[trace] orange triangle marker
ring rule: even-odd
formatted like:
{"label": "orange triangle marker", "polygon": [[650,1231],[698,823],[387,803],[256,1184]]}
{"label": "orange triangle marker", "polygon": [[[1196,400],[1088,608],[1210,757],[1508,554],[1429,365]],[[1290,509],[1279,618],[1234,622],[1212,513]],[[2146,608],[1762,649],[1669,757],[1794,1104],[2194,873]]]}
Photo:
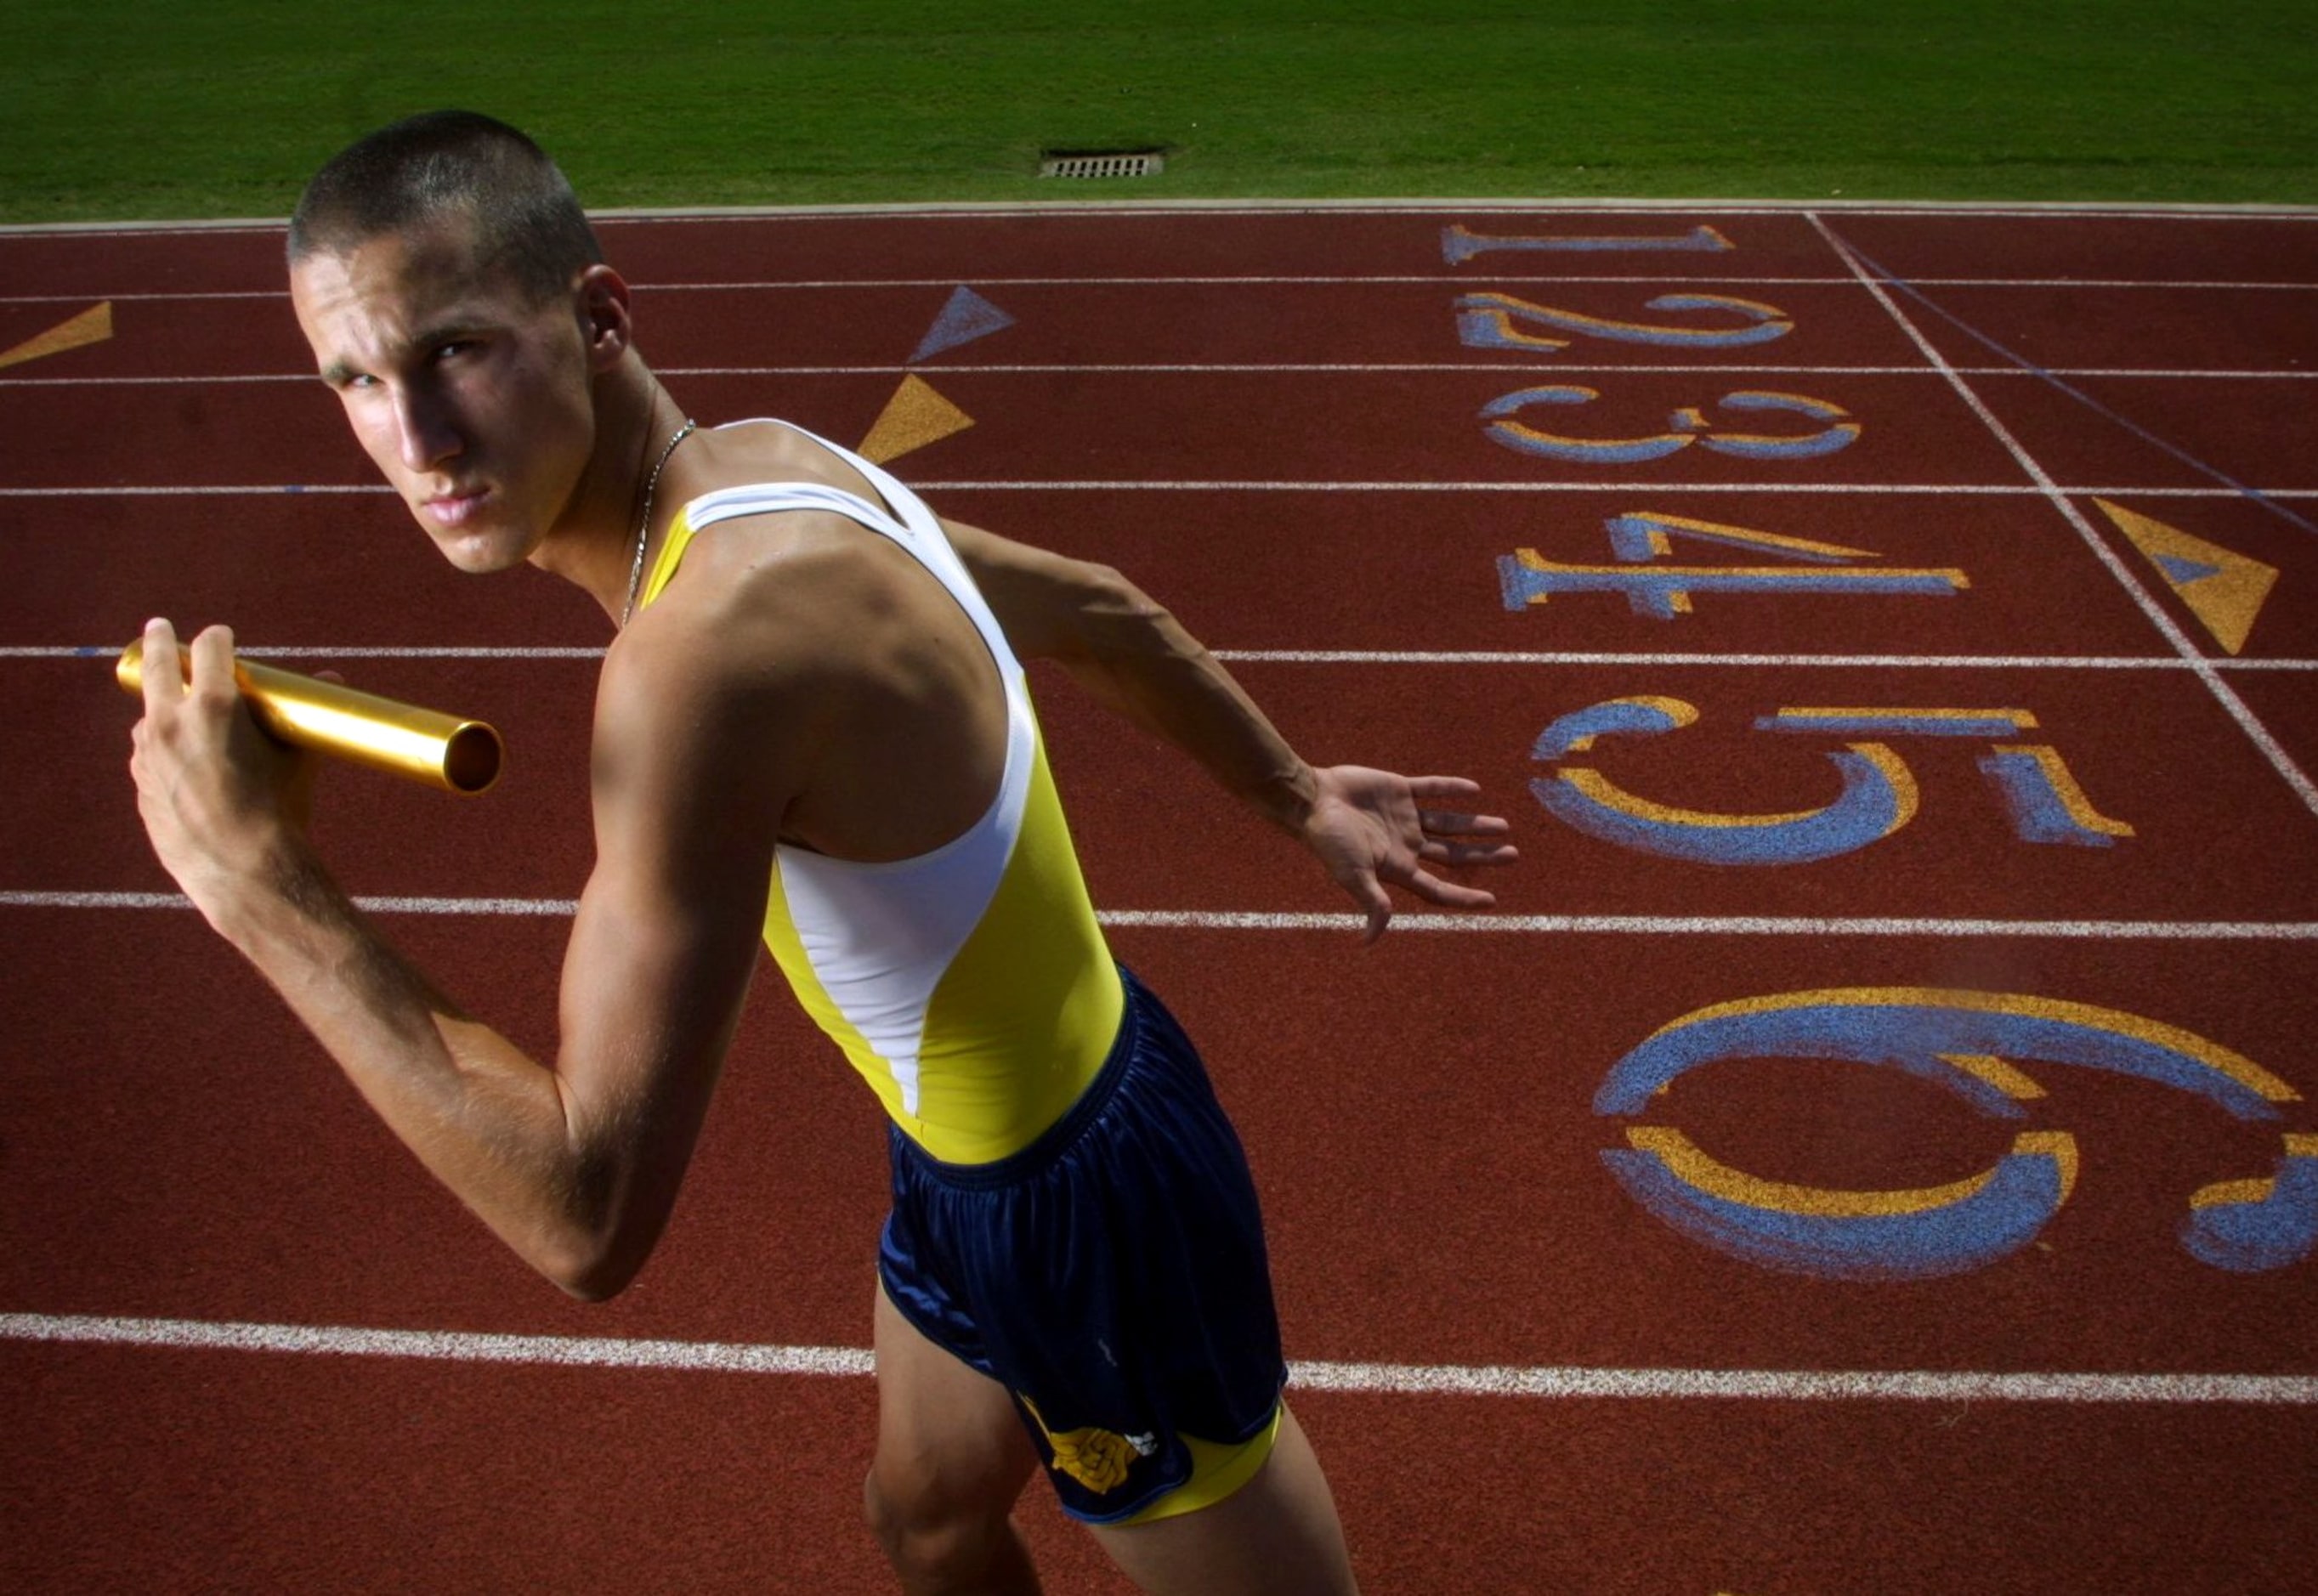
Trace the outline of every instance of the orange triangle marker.
{"label": "orange triangle marker", "polygon": [[2232,656],[2239,653],[2279,574],[2276,568],[2196,537],[2170,525],[2097,498],[2094,502],[2160,572],[2168,585]]}
{"label": "orange triangle marker", "polygon": [[858,451],[871,462],[881,464],[974,426],[973,419],[913,373],[904,379],[860,444]]}
{"label": "orange triangle marker", "polygon": [[0,369],[23,363],[75,348],[111,339],[112,333],[111,301],[103,301],[47,331],[0,353]]}

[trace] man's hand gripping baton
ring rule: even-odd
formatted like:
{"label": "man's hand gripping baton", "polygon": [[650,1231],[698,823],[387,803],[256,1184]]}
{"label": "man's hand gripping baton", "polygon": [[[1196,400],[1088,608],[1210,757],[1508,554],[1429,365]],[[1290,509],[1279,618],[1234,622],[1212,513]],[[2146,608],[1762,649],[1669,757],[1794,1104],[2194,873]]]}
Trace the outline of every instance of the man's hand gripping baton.
{"label": "man's hand gripping baton", "polygon": [[[477,795],[494,785],[501,767],[504,746],[498,731],[489,724],[404,704],[334,683],[236,658],[236,681],[259,727],[278,740],[458,794]],[[116,679],[124,691],[135,695],[142,691],[143,641],[130,643],[116,666]],[[192,651],[182,643],[178,650],[184,678],[191,682]]]}

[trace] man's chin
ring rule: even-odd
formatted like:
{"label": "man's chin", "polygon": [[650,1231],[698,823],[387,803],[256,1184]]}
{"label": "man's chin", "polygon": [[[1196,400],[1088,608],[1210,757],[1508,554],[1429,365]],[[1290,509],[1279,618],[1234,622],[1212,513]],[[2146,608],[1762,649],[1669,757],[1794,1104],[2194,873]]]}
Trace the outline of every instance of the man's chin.
{"label": "man's chin", "polygon": [[453,530],[441,526],[422,508],[417,512],[418,519],[445,560],[457,569],[471,574],[486,574],[511,569],[525,563],[531,542],[517,528],[503,525],[486,526],[471,524]]}

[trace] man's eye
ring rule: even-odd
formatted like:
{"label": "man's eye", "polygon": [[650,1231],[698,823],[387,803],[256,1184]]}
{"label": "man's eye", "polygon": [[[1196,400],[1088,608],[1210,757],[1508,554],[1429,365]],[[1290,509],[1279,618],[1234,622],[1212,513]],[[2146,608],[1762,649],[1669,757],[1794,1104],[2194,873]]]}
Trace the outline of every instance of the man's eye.
{"label": "man's eye", "polygon": [[438,363],[472,352],[478,346],[472,340],[450,340],[436,346],[435,356]]}

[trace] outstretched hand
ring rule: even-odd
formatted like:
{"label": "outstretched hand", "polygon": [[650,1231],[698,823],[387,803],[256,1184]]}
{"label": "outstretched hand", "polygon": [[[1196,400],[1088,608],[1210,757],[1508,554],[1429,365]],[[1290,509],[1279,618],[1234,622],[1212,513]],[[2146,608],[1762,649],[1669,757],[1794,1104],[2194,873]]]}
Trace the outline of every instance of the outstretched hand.
{"label": "outstretched hand", "polygon": [[1444,776],[1406,777],[1390,772],[1345,766],[1314,770],[1316,795],[1301,828],[1305,842],[1369,916],[1364,940],[1371,944],[1384,932],[1394,910],[1385,886],[1401,886],[1430,902],[1451,909],[1484,909],[1495,906],[1493,893],[1439,879],[1426,865],[1509,865],[1519,856],[1514,846],[1499,840],[1511,833],[1504,818],[1473,813],[1461,807],[1478,796],[1481,789],[1470,780]]}

